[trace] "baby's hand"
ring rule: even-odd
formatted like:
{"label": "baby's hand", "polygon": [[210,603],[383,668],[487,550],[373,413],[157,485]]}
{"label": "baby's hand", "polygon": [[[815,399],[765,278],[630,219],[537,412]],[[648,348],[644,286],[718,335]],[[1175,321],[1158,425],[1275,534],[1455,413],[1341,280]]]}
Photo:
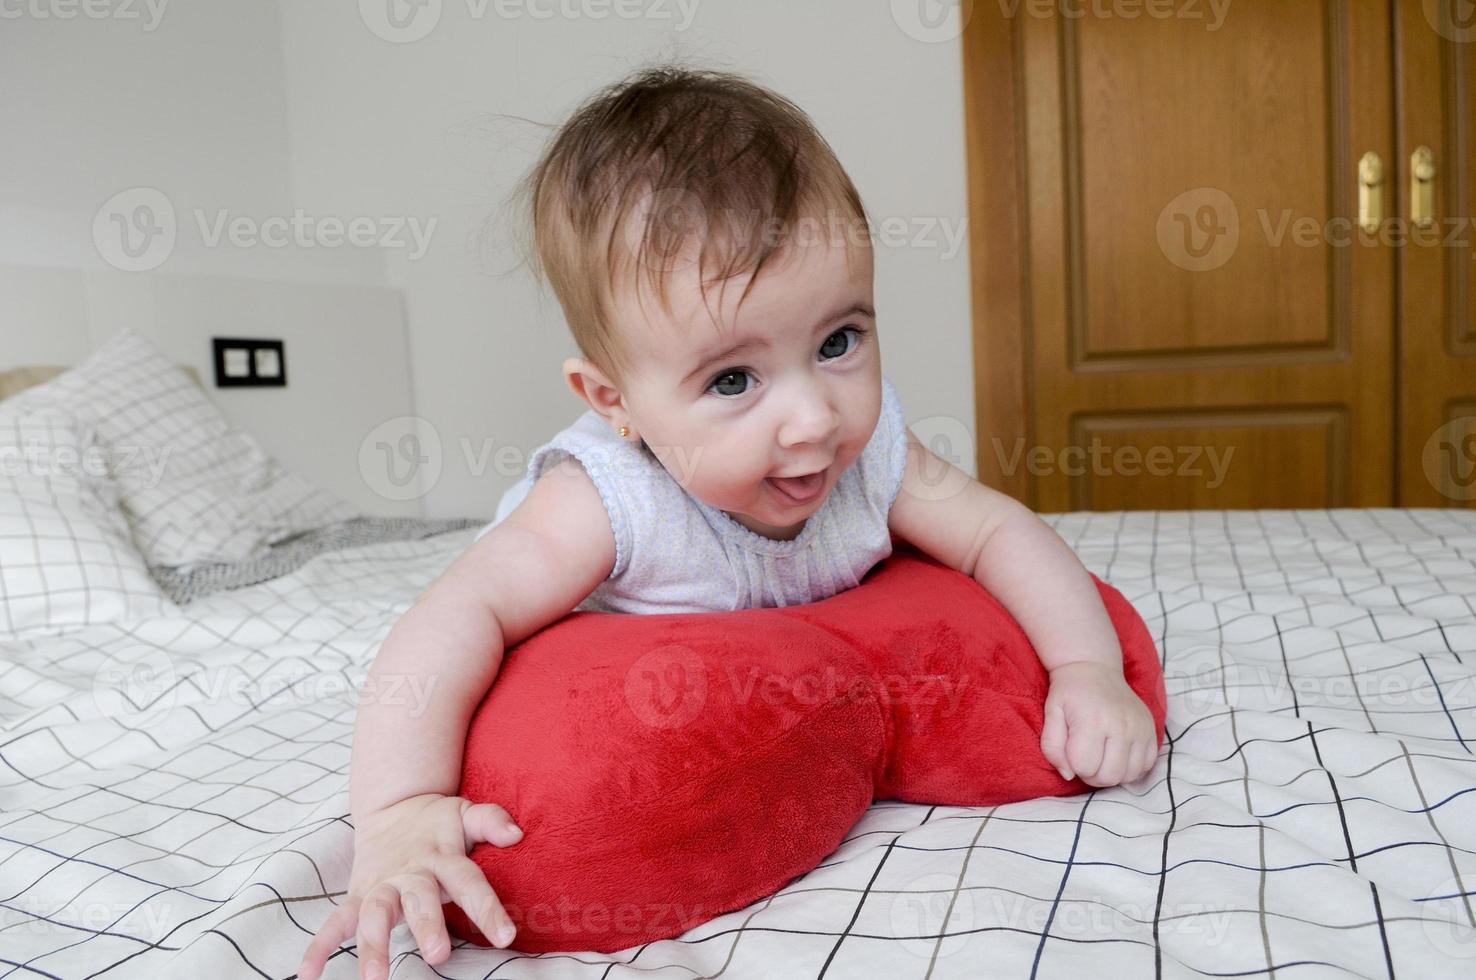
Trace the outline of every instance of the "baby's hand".
{"label": "baby's hand", "polygon": [[388,973],[388,936],[403,913],[426,962],[437,965],[449,956],[450,944],[440,904],[453,900],[495,946],[506,947],[514,937],[514,927],[479,867],[466,854],[480,840],[507,847],[521,840],[522,834],[502,807],[490,803],[474,804],[460,797],[423,793],[364,816],[356,828],[354,860],[346,899],[317,932],[298,969],[300,980],[316,980],[333,950],[344,940],[358,932],[359,976],[365,980],[382,980]]}
{"label": "baby's hand", "polygon": [[1045,704],[1041,748],[1047,760],[1057,767],[1064,779],[1072,779],[1074,773],[1091,786],[1106,787],[1136,780],[1151,770],[1158,753],[1155,724],[1150,711],[1123,677],[1120,669],[1089,662],[1076,662],[1057,667],[1050,672],[1050,686]]}

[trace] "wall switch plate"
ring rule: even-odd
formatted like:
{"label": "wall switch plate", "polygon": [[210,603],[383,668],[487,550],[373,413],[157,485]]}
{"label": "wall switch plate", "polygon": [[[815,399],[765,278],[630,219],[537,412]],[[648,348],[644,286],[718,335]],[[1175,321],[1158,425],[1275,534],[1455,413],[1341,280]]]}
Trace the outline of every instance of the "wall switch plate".
{"label": "wall switch plate", "polygon": [[281,376],[281,360],[279,351],[275,348],[265,347],[257,347],[254,351],[254,362],[255,372],[258,377],[264,379],[274,379]]}
{"label": "wall switch plate", "polygon": [[284,341],[249,338],[212,338],[215,370],[215,386],[220,387],[252,387],[267,386],[282,387],[286,385]]}
{"label": "wall switch plate", "polygon": [[249,377],[251,370],[248,356],[248,351],[243,348],[224,348],[223,353],[223,372],[226,377],[235,378],[244,378]]}

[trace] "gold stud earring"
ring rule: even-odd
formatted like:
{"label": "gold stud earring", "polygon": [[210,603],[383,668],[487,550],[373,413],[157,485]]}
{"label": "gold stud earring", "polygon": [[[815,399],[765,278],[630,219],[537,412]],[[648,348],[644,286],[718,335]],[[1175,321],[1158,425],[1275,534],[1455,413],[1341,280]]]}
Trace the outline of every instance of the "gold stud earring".
{"label": "gold stud earring", "polygon": [[627,426],[622,425],[619,429],[619,434],[621,438],[625,438],[629,435],[629,430]]}

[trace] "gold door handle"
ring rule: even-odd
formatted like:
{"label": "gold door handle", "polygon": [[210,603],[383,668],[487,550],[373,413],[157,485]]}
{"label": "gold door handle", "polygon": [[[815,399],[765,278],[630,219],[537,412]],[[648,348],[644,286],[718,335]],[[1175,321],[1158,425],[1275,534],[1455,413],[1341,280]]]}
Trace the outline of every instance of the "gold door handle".
{"label": "gold door handle", "polygon": [[1433,151],[1427,145],[1421,145],[1414,150],[1410,159],[1410,198],[1411,220],[1414,226],[1420,228],[1428,228],[1434,226],[1434,180],[1436,173]]}
{"label": "gold door handle", "polygon": [[1378,230],[1382,217],[1382,197],[1383,165],[1381,159],[1377,153],[1370,151],[1364,154],[1358,164],[1358,197],[1359,227],[1371,235]]}

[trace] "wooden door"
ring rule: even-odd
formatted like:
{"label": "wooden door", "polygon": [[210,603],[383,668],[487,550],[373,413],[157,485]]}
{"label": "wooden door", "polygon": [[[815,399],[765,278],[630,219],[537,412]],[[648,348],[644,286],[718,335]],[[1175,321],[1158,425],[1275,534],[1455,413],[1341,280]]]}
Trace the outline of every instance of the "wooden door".
{"label": "wooden door", "polygon": [[978,476],[1044,511],[1391,505],[1394,501],[1394,261],[1392,248],[1356,229],[1359,159],[1371,150],[1384,162],[1383,202],[1392,207],[1387,176],[1394,150],[1389,0],[1328,0],[1324,3],[1236,0],[1218,26],[1185,17],[1097,15],[1044,15],[1046,6],[974,4],[964,40],[979,403]]}
{"label": "wooden door", "polygon": [[[1398,249],[1400,285],[1399,362],[1398,501],[1401,506],[1476,506],[1476,306],[1472,294],[1473,267],[1476,263],[1472,161],[1476,146],[1469,99],[1476,82],[1476,9],[1469,0],[1398,0],[1397,63],[1399,174],[1399,213],[1408,223],[1408,241]],[[1416,227],[1417,176],[1428,181],[1429,225]],[[1426,147],[1425,172],[1416,175],[1416,152]]]}

